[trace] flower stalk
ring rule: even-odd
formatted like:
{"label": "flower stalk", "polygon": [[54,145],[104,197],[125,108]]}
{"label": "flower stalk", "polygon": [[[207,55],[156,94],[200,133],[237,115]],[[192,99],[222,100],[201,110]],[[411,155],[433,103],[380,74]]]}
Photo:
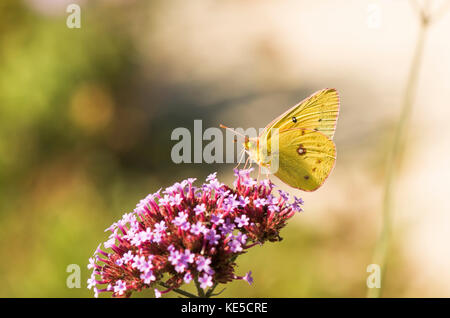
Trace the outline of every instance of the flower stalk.
{"label": "flower stalk", "polygon": [[[386,175],[383,194],[382,219],[382,227],[380,235],[375,247],[373,258],[373,263],[380,265],[381,271],[381,286],[384,286],[384,279],[386,271],[387,256],[389,252],[389,248],[392,234],[392,225],[394,198],[394,182],[401,163],[404,150],[406,143],[406,134],[411,115],[412,108],[416,94],[420,68],[422,64],[427,32],[430,25],[437,20],[436,18],[442,16],[442,10],[438,11],[438,15],[430,15],[430,1],[426,1],[422,8],[415,0],[411,0],[412,7],[417,10],[420,23],[419,32],[404,94],[401,113],[394,132],[394,139],[387,158],[386,165]],[[366,297],[373,298],[381,297],[383,287],[379,288],[368,288]],[[449,4],[447,3],[443,9],[449,8]]]}

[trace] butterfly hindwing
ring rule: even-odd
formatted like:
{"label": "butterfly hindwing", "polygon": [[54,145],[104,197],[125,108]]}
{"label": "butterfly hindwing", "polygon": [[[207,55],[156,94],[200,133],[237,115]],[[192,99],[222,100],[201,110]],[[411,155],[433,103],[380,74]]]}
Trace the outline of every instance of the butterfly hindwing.
{"label": "butterfly hindwing", "polygon": [[[334,166],[336,155],[335,144],[325,135],[317,131],[300,128],[279,132],[278,170],[274,173],[277,177],[290,186],[306,191],[314,191],[322,185],[330,173]],[[277,154],[272,152],[271,166],[274,164],[273,160]],[[262,149],[270,146],[271,139],[268,144],[262,144]]]}

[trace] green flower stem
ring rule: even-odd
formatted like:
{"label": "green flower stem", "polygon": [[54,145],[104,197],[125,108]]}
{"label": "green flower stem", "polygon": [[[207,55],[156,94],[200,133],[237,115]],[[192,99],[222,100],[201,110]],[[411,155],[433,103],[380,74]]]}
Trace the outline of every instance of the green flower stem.
{"label": "green flower stem", "polygon": [[206,298],[206,296],[203,290],[200,286],[200,283],[198,282],[198,278],[197,276],[194,280],[196,288],[197,288],[198,296],[200,298]]}
{"label": "green flower stem", "polygon": [[[189,298],[197,298],[199,297],[193,294],[177,288],[175,288],[171,290],[179,294]],[[161,282],[162,283],[159,283],[162,287],[167,288],[168,288],[168,284],[167,286],[166,284]]]}
{"label": "green flower stem", "polygon": [[219,283],[216,283],[207,291],[205,296],[208,298],[214,295],[213,294],[213,293],[218,284]]}

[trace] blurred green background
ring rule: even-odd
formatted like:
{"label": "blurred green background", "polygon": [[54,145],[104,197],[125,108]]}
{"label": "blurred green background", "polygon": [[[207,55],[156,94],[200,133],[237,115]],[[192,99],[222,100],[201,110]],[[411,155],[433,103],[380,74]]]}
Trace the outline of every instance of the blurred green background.
{"label": "blurred green background", "polygon": [[[382,190],[385,158],[401,105],[401,100],[419,27],[417,16],[407,1],[325,0],[320,1],[218,0],[194,1],[130,1],[1,0],[0,5],[0,242],[0,297],[92,297],[94,293],[86,288],[88,259],[98,244],[106,239],[105,229],[147,194],[187,177],[203,178],[214,171],[219,171],[219,180],[232,182],[232,164],[173,164],[170,157],[172,130],[178,127],[193,129],[193,119],[202,119],[204,128],[226,124],[232,127],[262,127],[290,106],[319,89],[335,86],[341,94],[341,111],[335,139],[338,151],[337,166],[321,190],[309,193],[283,188],[305,199],[305,213],[296,216],[282,232],[283,242],[254,248],[239,259],[237,273],[242,274],[251,269],[256,282],[251,287],[243,282],[230,283],[222,297],[364,297],[366,293],[367,266],[372,262],[372,253],[380,230]],[[422,67],[404,164],[397,187],[394,234],[383,291],[383,296],[450,296],[450,247],[450,206],[448,201],[450,137],[447,121],[450,115],[450,45],[448,40],[450,17],[445,17],[430,29]],[[66,28],[66,7],[71,2],[80,4],[82,21],[80,30]],[[66,266],[78,263],[82,269],[82,288],[66,288]],[[375,11],[378,24],[371,23]],[[152,292],[133,296],[150,296]]]}

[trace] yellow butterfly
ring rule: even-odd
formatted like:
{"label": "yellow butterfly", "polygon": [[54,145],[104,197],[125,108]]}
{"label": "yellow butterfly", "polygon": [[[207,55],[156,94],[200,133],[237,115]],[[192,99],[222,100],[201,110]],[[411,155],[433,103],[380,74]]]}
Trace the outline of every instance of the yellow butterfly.
{"label": "yellow butterfly", "polygon": [[[274,168],[274,158],[277,158],[276,165],[273,173],[281,180],[292,187],[307,191],[314,191],[322,185],[333,169],[336,158],[336,151],[333,139],[339,111],[339,97],[336,89],[322,89],[291,108],[267,125],[260,135],[255,138],[245,137],[244,147],[250,158],[261,167]],[[222,125],[223,128],[228,128]]]}

